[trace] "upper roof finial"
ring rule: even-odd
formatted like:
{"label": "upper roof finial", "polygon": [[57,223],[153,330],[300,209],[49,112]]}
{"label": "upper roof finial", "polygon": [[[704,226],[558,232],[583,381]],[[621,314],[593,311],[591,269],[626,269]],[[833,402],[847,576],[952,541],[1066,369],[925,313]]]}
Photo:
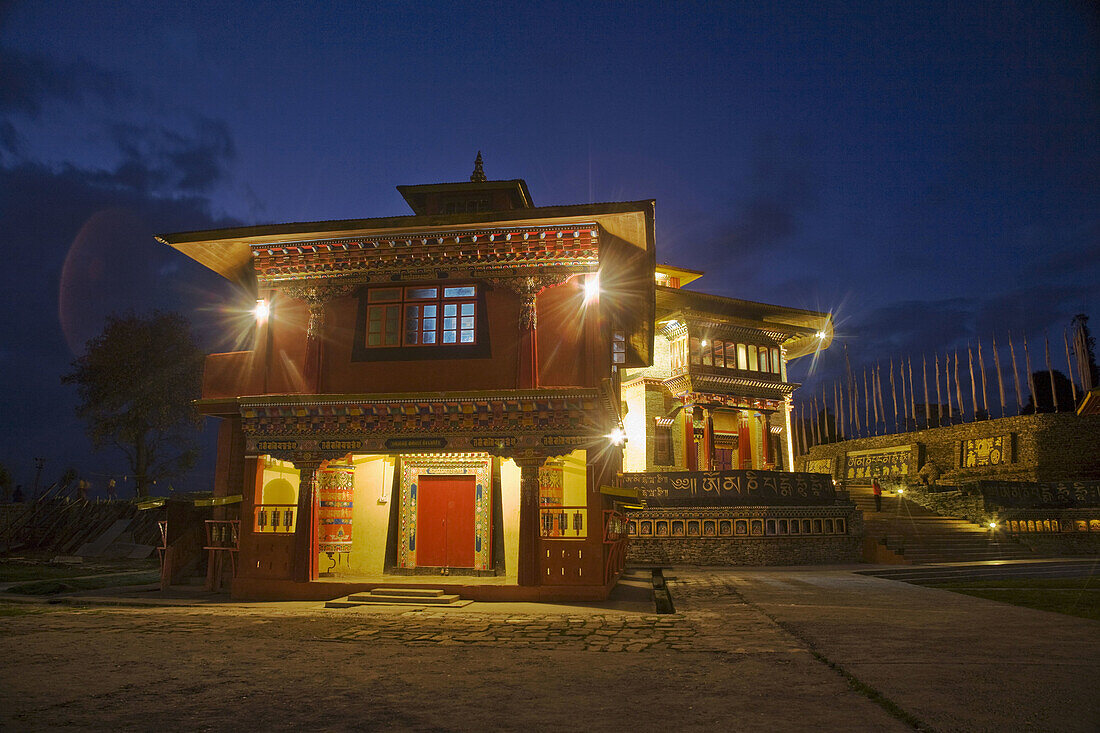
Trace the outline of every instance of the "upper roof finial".
{"label": "upper roof finial", "polygon": [[470,182],[485,182],[487,179],[483,169],[483,163],[481,151],[479,150],[475,158],[474,169],[470,177]]}

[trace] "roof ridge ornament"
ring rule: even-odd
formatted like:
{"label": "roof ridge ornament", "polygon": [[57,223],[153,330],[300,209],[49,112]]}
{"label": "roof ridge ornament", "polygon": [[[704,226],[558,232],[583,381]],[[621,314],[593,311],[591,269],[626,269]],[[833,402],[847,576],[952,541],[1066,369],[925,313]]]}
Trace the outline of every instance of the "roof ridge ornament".
{"label": "roof ridge ornament", "polygon": [[474,169],[470,177],[470,182],[485,182],[487,179],[483,169],[482,152],[479,149],[475,158]]}

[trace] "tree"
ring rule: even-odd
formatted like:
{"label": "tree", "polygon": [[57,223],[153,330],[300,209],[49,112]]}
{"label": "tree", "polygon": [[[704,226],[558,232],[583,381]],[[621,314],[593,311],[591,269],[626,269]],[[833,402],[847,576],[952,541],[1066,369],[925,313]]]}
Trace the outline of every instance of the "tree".
{"label": "tree", "polygon": [[[1035,389],[1035,399],[1029,396],[1027,402],[1022,408],[1020,414],[1032,414],[1036,412],[1054,412],[1054,404],[1051,386],[1051,374],[1046,369],[1033,372],[1032,377]],[[1060,411],[1072,411],[1075,407],[1072,388],[1068,377],[1059,370],[1054,370],[1053,374],[1055,391],[1058,399],[1058,406]]]}
{"label": "tree", "polygon": [[12,485],[11,475],[5,465],[0,464],[0,499],[4,502],[10,501]]}
{"label": "tree", "polygon": [[76,413],[85,421],[88,435],[96,449],[112,444],[126,455],[135,480],[137,496],[147,496],[153,482],[188,471],[197,459],[196,431],[202,422],[191,402],[200,395],[203,354],[193,341],[187,320],[179,314],[155,312],[145,319],[131,314],[108,317],[103,333],[88,341],[85,354],[72,363],[73,371],[62,378],[62,383],[76,384],[80,401]]}
{"label": "tree", "polygon": [[[1095,354],[1096,338],[1092,337],[1087,325],[1089,318],[1086,314],[1081,313],[1074,316],[1071,322],[1075,348],[1084,352],[1079,356],[1079,364],[1083,385],[1087,390],[1096,386],[1100,372],[1097,365]],[[1088,375],[1083,371],[1088,369]]]}

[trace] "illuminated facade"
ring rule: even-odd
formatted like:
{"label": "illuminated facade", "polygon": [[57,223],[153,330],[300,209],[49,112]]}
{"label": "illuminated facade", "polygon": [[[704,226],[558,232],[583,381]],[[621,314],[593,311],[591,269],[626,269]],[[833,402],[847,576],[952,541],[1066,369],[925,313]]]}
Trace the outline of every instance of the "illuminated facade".
{"label": "illuminated facade", "polygon": [[787,362],[827,347],[833,334],[830,314],[720,297],[681,289],[703,273],[662,266],[656,267],[656,339],[652,365],[623,371],[622,391],[627,410],[624,419],[628,440],[623,469],[630,472],[669,471],[794,470],[790,420],[791,396],[798,385],[788,381]]}
{"label": "illuminated facade", "polygon": [[486,181],[479,164],[470,182],[398,187],[414,214],[387,218],[266,226],[164,235],[157,238],[232,281],[256,290],[253,348],[207,357],[200,411],[220,419],[216,493],[239,512],[233,594],[241,598],[326,598],[393,584],[436,586],[443,575],[452,590],[473,599],[580,599],[605,597],[622,570],[626,524],[601,492],[622,469],[620,370],[650,365],[654,338],[654,201],[535,208],[523,181]]}

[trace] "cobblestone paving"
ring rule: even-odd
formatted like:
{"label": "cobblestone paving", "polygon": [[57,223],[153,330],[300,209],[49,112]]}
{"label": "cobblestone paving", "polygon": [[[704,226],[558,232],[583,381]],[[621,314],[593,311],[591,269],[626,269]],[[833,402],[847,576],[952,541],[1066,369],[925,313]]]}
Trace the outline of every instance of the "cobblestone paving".
{"label": "cobblestone paving", "polygon": [[664,650],[692,650],[696,629],[680,614],[635,616],[607,615],[564,616],[528,615],[507,617],[485,614],[454,615],[446,613],[414,612],[384,619],[374,619],[353,625],[324,639],[345,641],[393,641],[411,645],[458,645],[462,644],[616,652],[634,652]]}

